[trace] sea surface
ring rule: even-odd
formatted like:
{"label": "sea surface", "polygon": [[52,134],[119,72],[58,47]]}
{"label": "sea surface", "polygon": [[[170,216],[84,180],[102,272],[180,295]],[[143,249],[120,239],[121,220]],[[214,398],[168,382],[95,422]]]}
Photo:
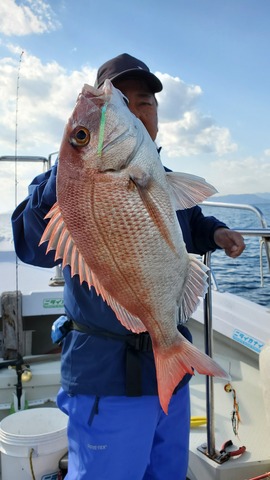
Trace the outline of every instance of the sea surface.
{"label": "sea surface", "polygon": [[[218,285],[219,289],[227,291],[247,298],[257,303],[270,307],[270,275],[264,247],[261,249],[260,238],[245,236],[246,249],[241,256],[236,259],[232,259],[226,256],[223,251],[219,250],[211,254],[211,267]],[[226,223],[230,228],[241,229],[261,228],[261,222],[257,215],[252,211],[231,209],[232,208],[215,207],[203,206],[202,208],[205,215],[213,215]],[[7,248],[7,245],[12,246],[12,236],[10,220],[10,214],[0,214],[0,252]],[[256,205],[261,212],[269,228],[270,228],[270,203]],[[262,270],[260,265],[262,263]]]}
{"label": "sea surface", "polygon": [[[270,273],[265,251],[265,246],[261,247],[261,239],[257,237],[244,236],[246,247],[241,256],[235,259],[228,258],[222,250],[216,250],[211,256],[211,266],[220,289],[236,294],[263,305],[270,306]],[[203,211],[205,215],[213,215],[227,224],[230,228],[239,229],[258,229],[262,227],[261,220],[253,211],[229,208],[202,206]],[[270,203],[264,203],[255,206],[261,213],[270,230]],[[270,238],[269,240],[269,254],[270,252]]]}

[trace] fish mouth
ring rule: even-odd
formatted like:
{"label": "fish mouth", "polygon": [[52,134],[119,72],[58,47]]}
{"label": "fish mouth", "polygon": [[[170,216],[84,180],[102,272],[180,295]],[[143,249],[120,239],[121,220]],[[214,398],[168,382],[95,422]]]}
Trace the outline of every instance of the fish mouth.
{"label": "fish mouth", "polygon": [[109,91],[108,93],[107,88],[105,92],[104,86],[98,89],[88,84],[84,84],[84,85],[80,94],[81,95],[85,96],[86,98],[90,98],[101,97],[105,95],[108,95]]}
{"label": "fish mouth", "polygon": [[104,96],[107,100],[112,94],[113,88],[115,88],[110,80],[107,79],[101,87],[97,88],[88,84],[84,84],[81,94],[87,98],[101,97]]}

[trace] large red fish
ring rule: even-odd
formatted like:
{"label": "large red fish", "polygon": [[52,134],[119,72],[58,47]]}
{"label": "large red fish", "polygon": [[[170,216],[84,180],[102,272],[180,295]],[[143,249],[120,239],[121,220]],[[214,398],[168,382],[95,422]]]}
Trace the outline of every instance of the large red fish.
{"label": "large red fish", "polygon": [[204,296],[208,286],[206,268],[195,256],[187,253],[175,212],[179,208],[188,208],[217,191],[199,177],[178,173],[165,173],[155,145],[142,123],[131,113],[121,92],[114,87],[108,79],[102,89],[84,86],[71,117],[67,124],[60,149],[57,179],[57,202],[49,213],[50,221],[40,242],[49,241],[48,250],[56,249],[56,259],[61,258],[63,266],[71,265],[71,276],[79,275],[81,282],[85,281],[96,290],[111,307],[119,320],[128,329],[137,333],[147,330],[151,336],[156,366],[159,398],[163,409],[167,414],[169,401],[176,386],[186,373],[193,373],[193,368],[203,374],[227,377],[227,373],[213,361],[184,338],[177,329],[178,320],[186,321],[196,308],[200,296]]}

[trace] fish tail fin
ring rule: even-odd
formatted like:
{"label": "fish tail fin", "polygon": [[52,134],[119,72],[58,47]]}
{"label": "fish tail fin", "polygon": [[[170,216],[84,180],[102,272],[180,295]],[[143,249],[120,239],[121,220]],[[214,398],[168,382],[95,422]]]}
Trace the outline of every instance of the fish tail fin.
{"label": "fish tail fin", "polygon": [[159,398],[162,409],[168,415],[168,406],[174,390],[186,373],[194,375],[194,370],[201,374],[229,379],[228,373],[219,366],[214,360],[204,353],[200,351],[193,345],[182,337],[177,339],[177,344],[174,343],[173,345],[165,350],[154,349]]}

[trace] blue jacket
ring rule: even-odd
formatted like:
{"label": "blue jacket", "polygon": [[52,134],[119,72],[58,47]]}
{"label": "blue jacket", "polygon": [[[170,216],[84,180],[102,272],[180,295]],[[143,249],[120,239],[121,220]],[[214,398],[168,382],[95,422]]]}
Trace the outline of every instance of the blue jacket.
{"label": "blue jacket", "polygon": [[[126,343],[109,337],[90,335],[73,330],[66,335],[62,347],[62,363],[61,368],[62,386],[69,394],[93,394],[98,396],[107,395],[126,395],[126,374],[127,348]],[[29,195],[16,209],[13,214],[12,219],[15,249],[18,256],[23,262],[42,267],[52,267],[56,265],[54,258],[54,252],[45,253],[47,244],[38,245],[46,224],[44,217],[56,200],[56,180],[57,164],[51,170],[36,177],[29,187]],[[85,282],[81,286],[77,275],[71,279],[69,266],[63,272],[65,280],[64,295],[64,302],[67,315],[80,324],[122,335],[130,333],[122,326],[109,306],[98,296],[93,288],[89,289]],[[217,228],[227,226],[213,217],[204,217],[200,207],[196,206],[187,210],[176,211],[187,249],[191,253],[202,254],[217,247],[213,239],[214,232]],[[135,353],[140,364],[141,384],[141,393],[148,395],[157,395],[155,365],[152,351]],[[179,326],[181,333],[191,341],[191,335],[186,326]],[[187,375],[182,384],[189,380]]]}

